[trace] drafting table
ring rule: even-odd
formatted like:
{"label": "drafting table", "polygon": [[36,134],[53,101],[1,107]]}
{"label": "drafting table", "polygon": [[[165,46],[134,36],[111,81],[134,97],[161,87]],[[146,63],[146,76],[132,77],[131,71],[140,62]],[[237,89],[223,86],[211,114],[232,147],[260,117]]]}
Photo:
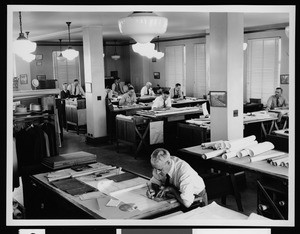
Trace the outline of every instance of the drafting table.
{"label": "drafting table", "polygon": [[[70,194],[65,192],[51,184],[46,177],[47,173],[43,173],[30,176],[33,189],[32,200],[33,198],[33,206],[38,207],[37,213],[38,213],[40,219],[46,218],[51,219],[56,219],[60,218],[67,219],[73,218],[74,219],[144,219],[160,216],[179,210],[180,204],[176,201],[173,200],[157,202],[146,197],[146,192],[147,188],[146,183],[149,179],[136,174],[136,178],[131,179],[119,182],[115,182],[109,179],[108,175],[114,175],[113,171],[112,173],[96,179],[87,176],[77,177],[78,180],[87,184],[100,190],[96,196],[89,199],[83,200],[78,196],[73,196]],[[120,206],[130,201],[133,203],[137,203],[138,208],[132,211],[124,211],[120,210]],[[111,199],[115,200],[117,199],[124,200],[114,207],[108,207],[107,204]],[[69,168],[64,170],[73,170]]]}

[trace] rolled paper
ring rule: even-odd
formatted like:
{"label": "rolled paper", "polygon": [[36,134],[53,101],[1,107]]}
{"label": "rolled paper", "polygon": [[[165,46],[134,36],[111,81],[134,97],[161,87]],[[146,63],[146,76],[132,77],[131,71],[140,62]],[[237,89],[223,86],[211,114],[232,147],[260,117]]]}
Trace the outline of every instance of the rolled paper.
{"label": "rolled paper", "polygon": [[287,159],[288,159],[288,158],[287,154],[286,157],[280,158],[281,159],[272,160],[271,164],[275,166],[278,166]]}
{"label": "rolled paper", "polygon": [[217,141],[211,142],[202,143],[201,146],[203,148],[214,148],[217,143],[224,142],[221,140]]}
{"label": "rolled paper", "polygon": [[207,159],[222,155],[225,151],[224,149],[219,149],[221,150],[216,150],[203,154],[202,157],[203,159]]}
{"label": "rolled paper", "polygon": [[233,152],[227,152],[222,155],[222,158],[225,159],[229,159],[234,157],[238,154],[237,153],[236,151],[231,151]]}
{"label": "rolled paper", "polygon": [[271,158],[277,157],[281,155],[285,154],[287,153],[281,152],[276,152],[272,151],[274,152],[270,151],[272,152],[267,152],[260,155],[249,157],[250,162],[255,162],[265,160]]}
{"label": "rolled paper", "polygon": [[267,159],[267,162],[270,163],[274,160],[281,159],[281,158],[285,158],[287,156],[284,154],[282,155],[280,155],[280,156]]}
{"label": "rolled paper", "polygon": [[229,148],[241,148],[245,146],[246,145],[250,145],[248,144],[254,141],[255,141],[256,137],[255,135],[252,135],[244,138],[243,138],[235,140],[233,140],[229,141]]}
{"label": "rolled paper", "polygon": [[286,167],[286,163],[287,164],[289,159],[287,157],[287,160],[286,158],[284,162],[283,160],[280,164],[280,166]]}
{"label": "rolled paper", "polygon": [[[246,148],[251,146],[256,145],[259,143],[255,140],[256,141],[249,142],[245,145],[239,148],[235,148],[231,149],[231,148],[225,151],[228,153],[228,152],[232,152],[233,153],[229,154],[229,158],[231,158],[235,156],[238,156],[239,158],[249,155],[245,153],[247,152],[240,153],[240,151],[244,150]],[[234,156],[232,155],[235,154]],[[226,157],[225,155],[224,157]]]}
{"label": "rolled paper", "polygon": [[239,158],[244,157],[251,154],[250,153],[248,150],[249,149],[245,149],[240,151],[239,152],[238,150],[237,155]]}
{"label": "rolled paper", "polygon": [[254,156],[268,151],[274,149],[274,145],[270,142],[266,141],[267,142],[260,143],[256,145],[248,147],[247,148],[248,152],[249,150],[249,154],[252,158]]}

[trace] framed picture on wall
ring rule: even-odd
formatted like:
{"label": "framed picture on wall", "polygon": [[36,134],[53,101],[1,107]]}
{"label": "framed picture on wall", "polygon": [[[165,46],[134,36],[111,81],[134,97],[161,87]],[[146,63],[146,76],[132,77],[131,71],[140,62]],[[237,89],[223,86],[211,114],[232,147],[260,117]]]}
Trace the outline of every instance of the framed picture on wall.
{"label": "framed picture on wall", "polygon": [[289,74],[283,74],[281,75],[280,76],[280,84],[289,84]]}
{"label": "framed picture on wall", "polygon": [[27,74],[20,74],[20,84],[28,84],[28,79]]}
{"label": "framed picture on wall", "polygon": [[227,92],[225,91],[210,91],[209,96],[210,94],[210,103],[211,107],[226,107],[227,105]]}
{"label": "framed picture on wall", "polygon": [[160,79],[160,72],[154,72],[153,75],[154,75],[154,79]]}

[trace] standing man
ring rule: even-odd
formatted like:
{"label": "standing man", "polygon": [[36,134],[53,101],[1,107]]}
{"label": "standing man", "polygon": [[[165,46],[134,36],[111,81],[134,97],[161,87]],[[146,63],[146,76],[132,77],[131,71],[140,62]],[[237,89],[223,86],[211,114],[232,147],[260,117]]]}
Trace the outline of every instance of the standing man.
{"label": "standing man", "polygon": [[73,83],[70,84],[67,89],[71,92],[70,93],[71,97],[84,97],[85,95],[85,93],[83,89],[79,83],[78,79],[74,79]]}
{"label": "standing man", "polygon": [[147,82],[145,86],[143,87],[142,88],[140,93],[141,97],[146,96],[155,96],[155,94],[152,89],[151,86],[152,88],[152,84],[151,82]]}
{"label": "standing man", "polygon": [[157,98],[153,101],[152,110],[156,111],[157,110],[167,110],[171,108],[171,100],[169,91],[165,90],[164,90],[160,96],[156,97]]}
{"label": "standing man", "polygon": [[178,82],[175,86],[175,88],[172,88],[171,91],[171,98],[175,100],[182,100],[183,98],[183,92],[181,90],[181,84],[179,83]]}
{"label": "standing man", "polygon": [[123,94],[123,92],[120,86],[120,79],[119,77],[115,77],[114,82],[112,85],[112,89],[113,95],[118,96],[122,94]]}
{"label": "standing man", "polygon": [[207,205],[208,203],[207,194],[205,189],[205,185],[203,180],[193,168],[186,162],[175,156],[171,156],[167,150],[162,148],[157,148],[151,155],[151,164],[153,168],[152,177],[150,180],[150,184],[146,193],[147,197],[151,199],[166,197],[174,197],[183,205],[187,208],[189,208],[197,197],[197,200],[202,202],[202,205]]}
{"label": "standing man", "polygon": [[275,108],[286,109],[288,108],[288,103],[286,99],[282,95],[282,91],[283,91],[281,87],[277,87],[275,91],[275,95],[270,96],[270,97],[267,102],[266,109],[267,110],[271,110]]}
{"label": "standing man", "polygon": [[119,105],[121,106],[128,105],[132,105],[136,103],[136,96],[134,90],[135,89],[131,86],[129,86],[128,91],[127,93],[123,94],[123,95],[120,101],[119,100]]}
{"label": "standing man", "polygon": [[71,95],[69,90],[66,88],[68,88],[68,84],[66,82],[62,84],[63,89],[62,90],[60,94],[61,99],[65,99],[70,98]]}

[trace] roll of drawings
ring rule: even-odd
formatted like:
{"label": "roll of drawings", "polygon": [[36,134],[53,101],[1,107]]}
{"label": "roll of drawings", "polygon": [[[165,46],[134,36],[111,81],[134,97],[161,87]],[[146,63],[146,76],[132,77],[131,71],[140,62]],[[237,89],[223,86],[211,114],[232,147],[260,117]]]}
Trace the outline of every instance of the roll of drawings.
{"label": "roll of drawings", "polygon": [[203,154],[202,157],[204,159],[208,159],[222,155],[225,151],[225,149],[219,149],[221,150],[216,150]]}
{"label": "roll of drawings", "polygon": [[250,153],[248,149],[244,149],[237,152],[237,157],[240,158],[250,155]]}
{"label": "roll of drawings", "polygon": [[223,159],[229,159],[235,157],[237,155],[237,151],[231,151],[224,153],[222,156]]}
{"label": "roll of drawings", "polygon": [[[225,159],[231,158],[235,156],[239,157],[240,158],[248,155],[250,153],[246,151],[240,152],[243,150],[248,147],[253,146],[258,144],[259,143],[256,140],[249,142],[242,146],[235,148],[231,148],[226,151],[227,152],[226,154],[229,152],[233,152],[227,155],[226,155],[223,156],[225,157],[221,156]],[[233,155],[234,154],[236,155]]]}
{"label": "roll of drawings", "polygon": [[275,160],[272,160],[271,164],[274,166],[278,166],[287,159],[288,159],[288,156]]}
{"label": "roll of drawings", "polygon": [[245,148],[249,151],[249,155],[252,157],[254,156],[268,151],[274,149],[274,145],[270,142],[266,141],[267,142],[260,143],[256,145]]}
{"label": "roll of drawings", "polygon": [[289,161],[289,159],[287,158],[279,164],[281,165],[279,166],[286,167],[286,163],[287,165]]}
{"label": "roll of drawings", "polygon": [[220,141],[222,142],[217,142],[214,146],[213,148],[219,150],[223,149],[227,149],[230,148],[229,142],[227,141]]}
{"label": "roll of drawings", "polygon": [[229,141],[229,148],[241,148],[241,149],[246,146],[244,145],[249,145],[250,143],[255,141],[256,137],[257,136],[253,135],[243,138],[238,139]]}
{"label": "roll of drawings", "polygon": [[270,163],[274,160],[281,159],[281,158],[285,158],[286,156],[286,154],[281,154],[281,155],[276,157],[270,158],[267,159],[267,162]]}
{"label": "roll of drawings", "polygon": [[214,148],[217,143],[224,142],[221,140],[217,141],[211,142],[202,143],[201,146],[201,147],[205,149],[208,148]]}
{"label": "roll of drawings", "polygon": [[268,152],[260,154],[260,155],[249,157],[249,161],[251,162],[255,162],[264,160],[280,156],[286,153],[282,152],[276,152],[272,151],[274,152]]}

